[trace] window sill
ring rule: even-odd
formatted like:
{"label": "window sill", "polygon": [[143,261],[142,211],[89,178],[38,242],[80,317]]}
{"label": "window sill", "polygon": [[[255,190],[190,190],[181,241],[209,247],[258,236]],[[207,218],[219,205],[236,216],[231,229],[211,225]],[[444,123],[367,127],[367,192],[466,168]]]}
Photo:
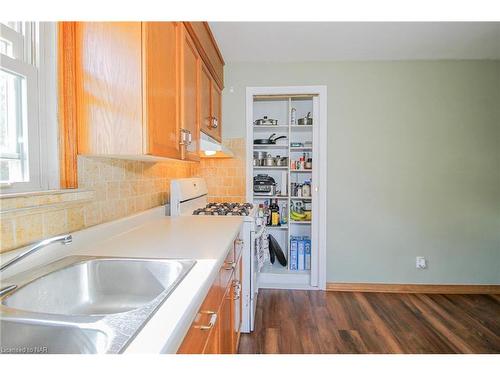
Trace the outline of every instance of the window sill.
{"label": "window sill", "polygon": [[93,200],[95,197],[95,192],[90,190],[80,189],[69,189],[65,190],[54,190],[5,194],[0,195],[0,216],[3,218],[12,217],[40,211],[56,210]]}

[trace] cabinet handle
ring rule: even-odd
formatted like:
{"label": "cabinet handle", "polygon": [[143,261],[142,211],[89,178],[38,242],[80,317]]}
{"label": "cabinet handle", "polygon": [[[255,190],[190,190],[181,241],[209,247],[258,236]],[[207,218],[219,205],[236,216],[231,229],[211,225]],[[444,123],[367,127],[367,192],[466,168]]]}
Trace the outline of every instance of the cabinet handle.
{"label": "cabinet handle", "polygon": [[210,123],[211,127],[215,129],[216,128],[218,127],[218,121],[216,117],[212,116],[211,118],[211,122]]}
{"label": "cabinet handle", "polygon": [[184,146],[185,145],[190,145],[192,142],[192,136],[191,131],[184,129],[182,129],[180,130],[181,134],[180,133],[181,137],[179,144]]}
{"label": "cabinet handle", "polygon": [[233,280],[232,284],[234,288],[234,295],[230,298],[228,299],[235,300],[239,300],[241,296],[241,285],[240,281],[236,280]]}
{"label": "cabinet handle", "polygon": [[223,268],[226,270],[234,270],[236,266],[236,263],[234,262],[224,262],[224,264]]}
{"label": "cabinet handle", "polygon": [[212,311],[200,311],[200,314],[211,315],[208,325],[198,325],[194,327],[197,328],[201,330],[209,330],[214,327],[215,324],[217,320],[217,313],[216,313]]}
{"label": "cabinet handle", "polygon": [[187,136],[189,133],[189,131],[185,129],[180,129],[180,140],[179,144],[182,145],[187,145],[189,141],[187,140]]}
{"label": "cabinet handle", "polygon": [[235,241],[237,245],[243,245],[244,243],[245,242],[241,239],[238,239]]}

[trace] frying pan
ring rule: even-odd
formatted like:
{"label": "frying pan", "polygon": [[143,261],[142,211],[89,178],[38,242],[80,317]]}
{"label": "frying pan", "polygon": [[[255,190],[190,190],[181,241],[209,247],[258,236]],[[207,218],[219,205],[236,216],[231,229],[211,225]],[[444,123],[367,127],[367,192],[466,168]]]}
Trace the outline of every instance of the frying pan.
{"label": "frying pan", "polygon": [[269,241],[269,248],[271,264],[272,262],[274,265],[275,258],[277,259],[280,264],[284,267],[288,266],[287,265],[287,261],[285,256],[280,246],[277,241],[272,235],[268,235]]}
{"label": "frying pan", "polygon": [[275,138],[273,137],[277,134],[275,133],[273,133],[269,138],[263,139],[256,139],[254,140],[254,144],[271,145],[276,144],[276,141],[283,138],[286,138],[286,136],[280,136]]}

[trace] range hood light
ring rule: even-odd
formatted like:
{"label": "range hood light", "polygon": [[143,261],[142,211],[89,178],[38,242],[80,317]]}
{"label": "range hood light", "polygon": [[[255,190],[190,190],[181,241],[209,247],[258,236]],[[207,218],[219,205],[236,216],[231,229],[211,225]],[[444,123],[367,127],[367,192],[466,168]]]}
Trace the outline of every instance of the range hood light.
{"label": "range hood light", "polygon": [[200,154],[199,152],[200,157],[223,158],[230,158],[235,157],[233,153],[230,149],[218,142],[214,139],[206,134],[200,131]]}

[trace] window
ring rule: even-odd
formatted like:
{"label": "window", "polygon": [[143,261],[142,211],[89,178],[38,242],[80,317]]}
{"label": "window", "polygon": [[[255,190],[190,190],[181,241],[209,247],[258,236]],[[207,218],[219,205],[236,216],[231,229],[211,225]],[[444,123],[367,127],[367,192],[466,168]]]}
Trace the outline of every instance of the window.
{"label": "window", "polygon": [[[0,22],[0,184],[2,193],[6,193],[46,189],[55,187],[55,181],[48,182],[48,176],[54,174],[49,171],[49,161],[54,159],[51,154],[57,154],[57,136],[51,128],[56,127],[56,99],[55,84],[47,83],[55,78],[55,25],[48,23],[20,22]],[[50,167],[57,168],[57,158],[56,163]],[[56,139],[48,139],[49,135]]]}

